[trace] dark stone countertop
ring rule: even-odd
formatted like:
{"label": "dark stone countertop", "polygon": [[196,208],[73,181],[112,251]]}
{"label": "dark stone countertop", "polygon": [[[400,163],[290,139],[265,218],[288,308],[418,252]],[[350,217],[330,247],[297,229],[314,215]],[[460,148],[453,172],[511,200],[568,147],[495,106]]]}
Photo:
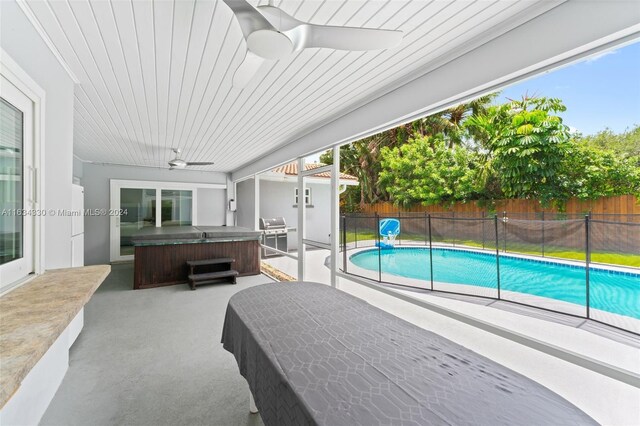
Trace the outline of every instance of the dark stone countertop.
{"label": "dark stone countertop", "polygon": [[134,246],[153,245],[186,244],[197,243],[237,241],[258,240],[262,234],[262,231],[255,231],[247,228],[232,226],[166,226],[164,227],[154,227],[144,228],[131,236]]}

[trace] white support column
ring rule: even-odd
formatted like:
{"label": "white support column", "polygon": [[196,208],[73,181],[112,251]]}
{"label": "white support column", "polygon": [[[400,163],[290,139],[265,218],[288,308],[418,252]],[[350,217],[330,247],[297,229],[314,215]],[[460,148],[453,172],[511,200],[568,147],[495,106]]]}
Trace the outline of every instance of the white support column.
{"label": "white support column", "polygon": [[231,179],[231,174],[228,172],[226,180],[226,203],[225,213],[226,211],[225,220],[225,224],[228,226],[235,226],[235,212],[230,210],[230,200],[236,200],[236,185]]}
{"label": "white support column", "polygon": [[339,192],[340,172],[340,147],[336,145],[333,149],[333,163],[331,173],[331,258],[330,262],[331,284],[332,287],[337,287],[337,277],[339,250],[340,231],[339,202],[340,190]]}
{"label": "white support column", "polygon": [[298,251],[298,281],[304,281],[305,273],[304,275],[305,267],[304,263],[305,261],[305,247],[304,240],[306,236],[305,230],[306,218],[305,187],[305,178],[302,173],[305,169],[305,158],[298,158],[298,198],[297,202],[298,214],[297,228],[298,244],[297,243]]}
{"label": "white support column", "polygon": [[260,206],[260,175],[256,174],[254,177],[254,230],[259,230]]}
{"label": "white support column", "polygon": [[155,191],[156,195],[155,203],[156,211],[156,221],[155,226],[157,227],[161,227],[162,225],[162,221],[161,212],[162,208],[161,199],[161,189],[157,188]]}

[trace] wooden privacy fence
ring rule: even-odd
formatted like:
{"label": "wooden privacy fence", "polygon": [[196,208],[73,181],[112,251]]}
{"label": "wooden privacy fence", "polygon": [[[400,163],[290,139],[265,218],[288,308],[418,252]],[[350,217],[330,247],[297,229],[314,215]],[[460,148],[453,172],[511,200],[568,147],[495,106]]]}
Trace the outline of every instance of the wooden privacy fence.
{"label": "wooden privacy fence", "polygon": [[[568,217],[589,214],[601,216],[616,215],[626,216],[615,219],[611,216],[611,220],[633,221],[630,216],[635,215],[640,219],[640,201],[633,194],[613,197],[604,197],[594,200],[580,200],[574,197],[567,202],[565,213]],[[459,213],[463,216],[481,216],[489,212],[490,208],[478,206],[476,202],[463,203],[459,202],[449,206],[436,205],[428,206],[417,205],[407,209],[385,202],[365,206],[362,212],[368,214],[393,215],[399,212],[403,213],[416,212],[457,214]],[[519,199],[497,200],[495,210],[500,216],[504,211],[509,215],[527,216],[538,218],[543,214],[558,214],[557,209],[543,209],[538,200]]]}

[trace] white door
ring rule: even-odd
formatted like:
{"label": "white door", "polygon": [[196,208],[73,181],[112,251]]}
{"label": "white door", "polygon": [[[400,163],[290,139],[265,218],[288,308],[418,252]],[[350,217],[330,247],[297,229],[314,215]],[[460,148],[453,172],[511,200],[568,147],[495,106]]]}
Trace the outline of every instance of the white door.
{"label": "white door", "polygon": [[34,271],[33,254],[34,247],[33,236],[34,211],[35,177],[33,165],[33,103],[29,98],[6,79],[0,76],[0,274],[0,290],[7,288]]}

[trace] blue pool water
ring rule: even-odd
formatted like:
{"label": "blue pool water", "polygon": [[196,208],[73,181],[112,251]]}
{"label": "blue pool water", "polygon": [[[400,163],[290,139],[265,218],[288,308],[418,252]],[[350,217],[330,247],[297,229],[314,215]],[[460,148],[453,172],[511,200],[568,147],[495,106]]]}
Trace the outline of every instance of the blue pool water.
{"label": "blue pool water", "polygon": [[[555,299],[584,306],[586,305],[586,268],[582,267],[532,259],[525,259],[500,255],[500,274],[501,290],[505,290]],[[445,283],[473,285],[497,290],[497,271],[495,254],[485,253],[443,248],[434,248],[432,252],[433,262],[433,281]],[[590,280],[590,304],[592,308],[640,319],[640,274],[618,272],[591,268],[589,272]],[[429,252],[429,248],[408,248],[404,247],[380,251],[382,273],[423,280],[426,288],[431,280]],[[349,257],[352,263],[362,268],[378,272],[378,248],[359,252]]]}

